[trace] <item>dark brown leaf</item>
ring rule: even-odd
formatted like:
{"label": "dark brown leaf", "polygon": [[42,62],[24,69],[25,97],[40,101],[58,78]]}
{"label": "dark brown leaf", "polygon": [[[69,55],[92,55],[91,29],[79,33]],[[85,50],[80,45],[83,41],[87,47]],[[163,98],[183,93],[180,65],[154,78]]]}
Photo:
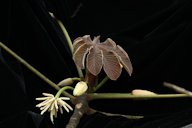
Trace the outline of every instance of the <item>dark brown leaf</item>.
{"label": "dark brown leaf", "polygon": [[91,73],[96,76],[99,74],[102,68],[103,64],[103,56],[102,51],[97,48],[92,47],[89,51],[88,55],[87,56],[87,67],[90,73]]}
{"label": "dark brown leaf", "polygon": [[110,50],[114,50],[116,47],[116,45],[114,41],[112,41],[109,37],[107,40],[102,43],[99,44],[100,49],[104,49],[109,51]]}
{"label": "dark brown leaf", "polygon": [[114,52],[110,52],[106,51],[103,50],[103,68],[107,75],[111,80],[118,80],[116,79],[120,76],[122,69],[120,65],[120,63],[117,56]]}
{"label": "dark brown leaf", "polygon": [[131,62],[128,55],[121,46],[117,45],[117,46],[116,50],[115,50],[117,54],[119,57],[119,59],[121,63],[130,76],[131,76],[133,69]]}
{"label": "dark brown leaf", "polygon": [[77,66],[78,66],[82,69],[84,69],[85,68],[84,63],[85,65],[85,58],[88,52],[88,49],[87,44],[84,43],[84,44],[78,47],[73,55],[73,59]]}
{"label": "dark brown leaf", "polygon": [[79,37],[78,38],[74,40],[73,47],[73,52],[75,53],[78,48],[82,45],[86,43],[84,42],[83,38]]}
{"label": "dark brown leaf", "polygon": [[75,53],[77,49],[78,48],[85,43],[88,45],[89,44],[91,44],[91,40],[90,35],[84,35],[86,36],[76,38],[73,43],[74,51]]}
{"label": "dark brown leaf", "polygon": [[85,36],[77,38],[74,42],[73,47],[74,45],[74,51],[73,58],[76,64],[77,65],[82,69],[86,68],[85,67],[85,58],[86,60],[87,68],[90,73],[96,76],[97,75],[99,74],[102,68],[102,66],[107,75],[111,80],[115,80],[120,76],[122,69],[121,65],[122,66],[123,66],[128,73],[130,75],[131,75],[133,70],[131,62],[128,55],[124,49],[115,43],[112,39],[108,38],[107,40],[102,43],[100,41],[100,36],[96,36],[93,40],[91,40],[90,35],[85,35]]}

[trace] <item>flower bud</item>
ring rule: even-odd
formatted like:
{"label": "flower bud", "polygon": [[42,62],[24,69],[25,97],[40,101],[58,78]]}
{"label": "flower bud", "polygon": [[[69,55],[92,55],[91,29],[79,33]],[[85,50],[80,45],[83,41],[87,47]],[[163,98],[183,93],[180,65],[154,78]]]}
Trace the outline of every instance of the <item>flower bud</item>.
{"label": "flower bud", "polygon": [[86,82],[81,81],[77,83],[73,91],[73,95],[75,96],[79,96],[83,94],[87,91],[88,87]]}
{"label": "flower bud", "polygon": [[71,78],[67,78],[63,80],[57,84],[57,85],[61,87],[73,84],[73,79]]}
{"label": "flower bud", "polygon": [[54,14],[51,12],[49,12],[49,13],[52,18],[55,18]]}
{"label": "flower bud", "polygon": [[149,96],[158,95],[156,93],[146,90],[136,89],[132,91],[132,95],[139,96]]}

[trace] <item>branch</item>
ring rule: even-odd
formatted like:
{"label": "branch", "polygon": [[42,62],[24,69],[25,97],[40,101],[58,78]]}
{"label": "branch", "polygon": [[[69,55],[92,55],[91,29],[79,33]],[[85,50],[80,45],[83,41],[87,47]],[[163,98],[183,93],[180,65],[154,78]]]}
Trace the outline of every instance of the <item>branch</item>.
{"label": "branch", "polygon": [[[27,62],[19,56],[9,48],[1,42],[0,43],[0,47],[2,48],[15,58],[17,60],[30,70],[40,78],[50,85],[51,86],[57,90],[60,90],[60,87],[59,87],[53,82],[44,75],[41,73]],[[74,99],[74,97],[70,94],[65,91],[64,90],[63,94],[68,97],[72,99]]]}
{"label": "branch", "polygon": [[[73,54],[73,45],[70,37],[65,27],[61,21],[59,20],[57,20],[58,23],[61,29],[62,30],[67,42],[72,54]],[[80,78],[83,79],[84,79],[84,76],[82,71],[76,64],[76,68]]]}
{"label": "branch", "polygon": [[176,98],[189,97],[189,95],[183,94],[165,94],[149,95],[145,95],[141,96],[133,95],[129,93],[90,93],[88,94],[87,95],[88,99],[91,100],[106,99],[151,99],[166,98]]}
{"label": "branch", "polygon": [[77,97],[77,102],[75,106],[75,109],[73,114],[70,118],[69,122],[66,127],[67,128],[76,128],[79,123],[79,122],[82,117],[89,109],[88,103],[85,95],[81,95],[83,96]]}
{"label": "branch", "polygon": [[89,113],[93,114],[97,112],[103,114],[107,116],[119,116],[124,117],[128,119],[136,119],[134,120],[144,118],[144,116],[141,116],[129,115],[117,114],[111,113],[100,111],[90,108],[90,112]]}
{"label": "branch", "polygon": [[177,86],[177,85],[166,82],[164,82],[163,85],[176,91],[177,92],[188,95],[188,96],[192,97],[192,92],[187,90],[184,88]]}

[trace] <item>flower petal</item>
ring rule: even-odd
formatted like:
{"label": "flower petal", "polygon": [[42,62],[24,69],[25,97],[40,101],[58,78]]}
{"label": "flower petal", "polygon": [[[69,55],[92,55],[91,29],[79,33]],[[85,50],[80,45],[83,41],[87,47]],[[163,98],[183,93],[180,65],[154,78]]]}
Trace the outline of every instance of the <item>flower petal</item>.
{"label": "flower petal", "polygon": [[60,99],[65,100],[70,100],[70,98],[68,97],[60,97]]}
{"label": "flower petal", "polygon": [[55,100],[54,105],[56,110],[58,110],[57,100]]}
{"label": "flower petal", "polygon": [[49,98],[51,99],[48,99],[36,105],[36,107],[40,107],[45,105],[48,104],[54,100],[54,98]]}
{"label": "flower petal", "polygon": [[65,106],[68,107],[72,112],[73,109],[70,105],[65,102]]}
{"label": "flower petal", "polygon": [[103,64],[103,55],[101,50],[99,50],[96,46],[90,49],[88,54],[87,57],[87,67],[90,73],[96,76],[99,74],[102,68]]}
{"label": "flower petal", "polygon": [[42,102],[40,102],[40,103],[35,106],[37,107],[41,107],[45,105],[46,105],[47,102],[51,99],[53,98],[51,98],[46,100]]}
{"label": "flower petal", "polygon": [[63,114],[63,110],[62,107],[59,107],[60,113]]}
{"label": "flower petal", "polygon": [[54,102],[56,101],[52,102],[49,108],[49,109],[51,112],[54,108]]}
{"label": "flower petal", "polygon": [[84,44],[79,47],[77,49],[73,55],[73,59],[76,64],[77,65],[82,69],[83,69],[86,67],[84,66],[85,62],[85,58],[88,52],[88,48],[87,44]]}
{"label": "flower petal", "polygon": [[52,97],[39,97],[35,99],[39,101],[40,100],[46,100]]}
{"label": "flower petal", "polygon": [[53,124],[54,124],[54,118],[53,120],[54,111],[51,111],[50,114],[50,119]]}
{"label": "flower petal", "polygon": [[47,106],[47,105],[40,107],[40,109],[41,111],[45,109]]}
{"label": "flower petal", "polygon": [[125,50],[120,46],[118,44],[115,50],[116,53],[118,54],[119,58],[120,61],[123,66],[130,76],[131,76],[132,72],[133,72],[133,68],[129,57]]}
{"label": "flower petal", "polygon": [[49,108],[51,104],[47,104],[45,108],[42,110],[40,114],[43,115]]}
{"label": "flower petal", "polygon": [[66,103],[64,101],[60,100],[58,102],[62,105],[67,112],[69,112],[69,110],[66,106]]}
{"label": "flower petal", "polygon": [[54,117],[57,118],[57,114],[58,110],[54,108],[53,111],[54,109]]}
{"label": "flower petal", "polygon": [[49,93],[41,93],[45,96],[50,97],[54,97],[54,95]]}
{"label": "flower petal", "polygon": [[120,65],[120,63],[118,59],[116,54],[114,52],[110,52],[103,50],[103,66],[104,70],[109,78],[112,80],[115,80],[120,76],[122,69]]}
{"label": "flower petal", "polygon": [[58,103],[62,106],[63,106],[66,111],[69,112],[69,108],[71,110],[73,110],[73,108],[65,102],[63,100],[59,99],[58,98]]}

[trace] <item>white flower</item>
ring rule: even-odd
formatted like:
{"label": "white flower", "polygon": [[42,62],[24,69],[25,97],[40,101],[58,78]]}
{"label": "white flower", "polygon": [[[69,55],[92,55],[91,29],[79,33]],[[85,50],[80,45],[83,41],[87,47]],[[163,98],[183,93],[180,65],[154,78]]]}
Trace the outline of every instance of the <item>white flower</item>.
{"label": "white flower", "polygon": [[36,100],[41,101],[41,100],[43,101],[35,106],[38,107],[39,107],[41,111],[41,115],[42,115],[47,111],[51,112],[50,113],[50,119],[53,124],[54,122],[53,116],[54,117],[56,118],[57,117],[57,113],[59,109],[62,115],[63,114],[63,110],[62,107],[64,107],[64,108],[68,113],[71,109],[72,112],[73,108],[71,106],[64,101],[62,100],[69,100],[71,99],[67,97],[63,97],[55,98],[54,95],[47,93],[42,93],[45,97],[36,98]]}
{"label": "white flower", "polygon": [[87,91],[88,87],[86,82],[81,81],[77,83],[73,91],[73,95],[75,96],[79,96],[83,94]]}

